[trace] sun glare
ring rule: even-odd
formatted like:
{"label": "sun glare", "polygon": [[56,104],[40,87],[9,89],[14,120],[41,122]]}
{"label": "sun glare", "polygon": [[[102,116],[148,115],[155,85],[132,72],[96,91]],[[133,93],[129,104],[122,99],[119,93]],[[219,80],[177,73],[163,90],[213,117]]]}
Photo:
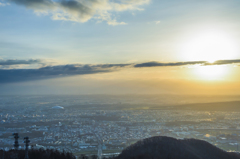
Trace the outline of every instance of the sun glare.
{"label": "sun glare", "polygon": [[195,68],[195,73],[200,79],[209,80],[224,80],[229,71],[227,66],[221,65],[222,66],[216,65],[214,66],[199,66]]}
{"label": "sun glare", "polygon": [[204,31],[195,35],[190,36],[187,40],[183,43],[181,51],[185,58],[186,59],[190,61],[207,61],[211,63],[217,60],[232,59],[236,58],[237,54],[237,47],[236,42],[235,42],[233,37],[232,37],[228,34],[224,32],[213,30],[207,30],[209,31]]}
{"label": "sun glare", "polygon": [[[179,44],[180,48],[180,50],[178,50],[182,56],[186,61],[206,61],[210,63],[213,63],[218,60],[225,60],[236,59],[238,55],[238,46],[236,40],[233,35],[229,32],[225,32],[222,30],[214,29],[210,29],[205,27],[205,28],[200,31],[194,33],[192,32],[188,34],[185,34],[185,36]],[[208,66],[199,66],[195,67],[194,72],[198,78],[198,79],[207,80],[222,80],[228,78],[226,77],[229,71],[229,67],[225,66],[210,65]]]}

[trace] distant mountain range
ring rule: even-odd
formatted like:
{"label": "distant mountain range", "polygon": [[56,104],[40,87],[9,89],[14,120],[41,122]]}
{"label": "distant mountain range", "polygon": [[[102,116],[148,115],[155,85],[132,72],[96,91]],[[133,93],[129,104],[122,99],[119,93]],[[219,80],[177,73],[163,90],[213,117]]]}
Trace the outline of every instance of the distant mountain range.
{"label": "distant mountain range", "polygon": [[128,147],[124,150],[122,152],[119,156],[115,157],[115,159],[240,159],[240,155],[236,153],[232,152],[228,152],[224,151],[209,143],[205,141],[194,139],[184,139],[182,140],[169,137],[161,136],[156,136],[158,137],[153,137],[142,140]]}

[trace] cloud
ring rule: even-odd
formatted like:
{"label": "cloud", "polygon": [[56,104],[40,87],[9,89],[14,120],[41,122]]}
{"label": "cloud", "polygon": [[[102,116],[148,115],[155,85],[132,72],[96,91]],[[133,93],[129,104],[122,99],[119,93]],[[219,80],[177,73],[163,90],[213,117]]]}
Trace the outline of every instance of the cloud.
{"label": "cloud", "polygon": [[8,3],[1,3],[0,1],[0,8],[2,6],[6,6],[10,4]]}
{"label": "cloud", "polygon": [[42,61],[38,59],[33,60],[35,59],[25,60],[6,60],[0,59],[0,66],[15,65],[30,64],[37,64],[42,63]]}
{"label": "cloud", "polygon": [[132,65],[133,64],[101,64],[97,65],[93,65],[93,67],[107,68],[119,67],[120,68]]}
{"label": "cloud", "polygon": [[213,62],[215,63],[210,63],[206,61],[198,61],[176,62],[167,63],[155,62],[148,62],[136,64],[137,63],[119,64],[97,64],[93,65],[89,64],[73,64],[63,65],[47,66],[43,67],[45,63],[41,60],[36,60],[30,59],[32,60],[0,60],[0,66],[23,65],[29,65],[37,63],[41,63],[42,67],[33,69],[26,68],[24,69],[12,69],[14,68],[6,69],[0,69],[0,83],[18,82],[47,79],[78,75],[94,74],[112,72],[117,71],[121,69],[131,68],[131,67],[135,68],[150,67],[164,67],[177,66],[198,65],[204,66],[207,65],[218,65],[235,64],[240,63],[240,59],[228,60],[220,60]]}
{"label": "cloud", "polygon": [[155,24],[160,24],[161,21],[155,21]]}
{"label": "cloud", "polygon": [[92,74],[116,71],[118,67],[119,68],[124,67],[129,65],[131,64],[109,64],[89,65],[85,65],[75,64],[77,65],[71,64],[73,65],[65,65],[49,66],[43,67],[36,69],[0,69],[0,83],[18,82],[35,80],[39,80],[53,78],[69,76],[77,75]]}
{"label": "cloud", "polygon": [[219,65],[232,64],[240,63],[240,59],[236,59],[232,60],[220,60],[216,61],[213,63],[207,63],[204,65]]}
{"label": "cloud", "polygon": [[149,0],[116,0],[118,1],[112,0],[61,0],[57,1],[49,0],[9,0],[9,1],[19,5],[23,5],[27,8],[34,10],[35,13],[40,14],[47,14],[51,15],[52,19],[55,20],[71,21],[78,22],[86,22],[90,20],[90,19],[94,19],[98,22],[105,21],[110,25],[125,25],[125,22],[118,22],[114,17],[114,13],[129,10],[144,10],[140,6],[147,4],[151,1]]}
{"label": "cloud", "polygon": [[204,61],[196,61],[184,62],[168,63],[153,62],[155,61],[151,62],[149,62],[137,64],[134,65],[134,67],[151,67],[166,66],[177,66],[192,65],[199,64],[203,64],[206,62]]}
{"label": "cloud", "polygon": [[152,67],[169,66],[178,66],[195,65],[199,64],[202,65],[222,65],[231,64],[240,63],[240,59],[236,59],[232,60],[219,60],[212,63],[210,63],[207,61],[189,61],[185,62],[165,63],[157,62],[155,61],[143,63],[133,65],[135,66],[133,67]]}

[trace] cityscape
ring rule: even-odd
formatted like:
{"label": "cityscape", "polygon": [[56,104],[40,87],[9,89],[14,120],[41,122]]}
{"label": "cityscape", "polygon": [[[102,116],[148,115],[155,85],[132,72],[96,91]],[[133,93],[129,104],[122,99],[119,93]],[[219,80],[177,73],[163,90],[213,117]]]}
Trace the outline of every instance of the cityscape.
{"label": "cityscape", "polygon": [[105,99],[105,103],[100,100],[106,98],[111,99],[111,96],[83,96],[52,96],[48,98],[44,96],[1,96],[0,129],[0,149],[8,150],[13,148],[14,140],[12,133],[14,132],[19,134],[19,148],[24,149],[23,137],[28,136],[30,140],[29,147],[36,148],[64,150],[72,153],[77,156],[81,154],[96,155],[100,153],[103,155],[117,155],[124,149],[130,145],[140,140],[155,136],[167,136],[180,139],[189,138],[204,140],[226,151],[239,151],[238,145],[240,141],[240,127],[239,123],[240,119],[240,112],[220,111],[195,110],[190,108],[186,109],[176,106],[161,106],[157,109],[151,109],[152,103],[147,104],[143,103],[138,105],[145,105],[145,107],[137,107],[135,103],[140,101],[134,96],[132,99],[122,97],[112,96],[112,101]]}

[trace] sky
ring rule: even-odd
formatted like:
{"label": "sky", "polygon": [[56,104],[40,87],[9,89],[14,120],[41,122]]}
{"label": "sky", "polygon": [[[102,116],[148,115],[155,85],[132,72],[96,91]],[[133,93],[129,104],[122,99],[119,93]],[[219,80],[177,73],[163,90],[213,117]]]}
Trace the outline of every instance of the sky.
{"label": "sky", "polygon": [[240,95],[240,0],[234,0],[112,0],[0,0],[0,94],[4,95],[13,94],[217,94]]}

